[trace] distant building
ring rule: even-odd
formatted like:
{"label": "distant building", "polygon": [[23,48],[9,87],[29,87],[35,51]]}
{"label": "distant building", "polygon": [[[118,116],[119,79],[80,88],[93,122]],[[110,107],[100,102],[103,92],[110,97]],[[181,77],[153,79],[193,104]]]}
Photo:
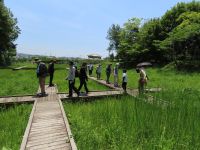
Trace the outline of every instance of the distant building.
{"label": "distant building", "polygon": [[101,59],[103,57],[97,54],[91,54],[86,56],[88,56],[88,59]]}

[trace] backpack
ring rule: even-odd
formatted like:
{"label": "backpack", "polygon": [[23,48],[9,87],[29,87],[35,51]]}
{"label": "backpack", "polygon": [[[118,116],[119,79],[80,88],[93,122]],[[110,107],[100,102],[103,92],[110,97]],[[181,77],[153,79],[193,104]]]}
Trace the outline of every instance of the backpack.
{"label": "backpack", "polygon": [[46,65],[44,63],[40,63],[39,65],[39,69],[38,76],[47,76],[48,71]]}
{"label": "backpack", "polygon": [[77,68],[75,71],[75,77],[79,77],[79,72]]}

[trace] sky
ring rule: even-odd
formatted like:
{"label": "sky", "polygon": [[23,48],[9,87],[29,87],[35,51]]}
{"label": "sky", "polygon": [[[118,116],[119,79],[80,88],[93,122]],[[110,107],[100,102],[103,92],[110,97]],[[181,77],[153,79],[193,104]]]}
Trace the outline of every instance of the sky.
{"label": "sky", "polygon": [[156,17],[161,17],[166,11],[170,9],[179,2],[189,2],[192,0],[4,0],[5,4],[13,13],[18,20],[18,25],[21,29],[21,33],[15,43],[18,44],[17,49],[17,53],[35,54],[60,57],[60,56],[71,57],[79,57],[86,58],[88,54],[99,54],[105,57],[108,55],[107,49],[109,42],[106,38],[109,27],[113,24],[118,24],[121,26],[129,19],[133,17],[148,19]]}

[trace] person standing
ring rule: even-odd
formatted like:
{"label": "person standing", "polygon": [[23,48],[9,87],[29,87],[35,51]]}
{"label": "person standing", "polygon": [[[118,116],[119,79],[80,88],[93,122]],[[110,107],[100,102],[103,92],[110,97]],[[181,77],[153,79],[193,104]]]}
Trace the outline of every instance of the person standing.
{"label": "person standing", "polygon": [[136,72],[139,73],[138,87],[139,93],[139,94],[143,94],[144,92],[145,87],[147,84],[147,82],[148,78],[144,69],[142,68],[136,68]]}
{"label": "person standing", "polygon": [[73,89],[77,94],[79,97],[79,92],[75,86],[74,83],[75,85],[75,67],[73,66],[73,62],[71,62],[69,63],[70,69],[69,67],[68,77],[66,79],[68,80],[69,84],[69,93],[68,97],[72,97],[73,95]]}
{"label": "person standing", "polygon": [[54,75],[54,70],[55,72],[54,66],[55,60],[52,59],[50,63],[49,62],[48,71],[50,78],[49,83],[49,87],[54,86],[54,84],[52,83]]}
{"label": "person standing", "polygon": [[110,84],[109,80],[111,73],[111,65],[113,64],[109,64],[108,66],[107,64],[106,72],[107,80],[106,78],[106,83],[109,84]]}
{"label": "person standing", "polygon": [[100,63],[97,67],[96,73],[97,75],[97,80],[100,80],[101,78],[101,74],[102,68]]}
{"label": "person standing", "polygon": [[47,68],[45,64],[45,62],[44,64],[41,60],[37,60],[37,66],[38,64],[36,72],[37,74],[37,76],[39,80],[40,90],[41,88],[41,93],[37,94],[37,96],[43,97],[48,95],[47,93],[46,95],[45,88],[45,79],[48,74]]}
{"label": "person standing", "polygon": [[116,63],[116,64],[114,68],[114,87],[118,87],[118,79],[119,81],[118,73],[118,69],[119,63]]}
{"label": "person standing", "polygon": [[127,81],[127,76],[126,72],[127,72],[124,68],[122,78],[122,87],[125,93],[128,91],[126,91]]}
{"label": "person standing", "polygon": [[88,79],[86,71],[87,64],[85,63],[83,63],[79,73],[80,83],[80,85],[78,89],[78,90],[80,94],[80,91],[83,85],[84,85],[84,86],[86,93],[87,95],[89,91],[88,92],[87,83],[86,81],[88,81]]}

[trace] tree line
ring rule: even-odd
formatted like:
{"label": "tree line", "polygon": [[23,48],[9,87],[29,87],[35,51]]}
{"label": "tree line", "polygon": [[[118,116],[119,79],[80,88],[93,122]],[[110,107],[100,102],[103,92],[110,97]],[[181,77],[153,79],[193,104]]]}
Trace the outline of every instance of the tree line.
{"label": "tree line", "polygon": [[20,32],[20,30],[18,26],[17,25],[17,19],[15,18],[14,17],[11,11],[5,5],[3,1],[4,0],[0,0],[0,66],[7,65],[9,65],[10,64],[13,57],[14,56],[16,56],[16,45],[14,42],[17,38]]}
{"label": "tree line", "polygon": [[117,24],[113,24],[109,29],[107,34],[107,38],[109,41],[108,51],[109,51],[111,57],[113,57],[114,52],[116,54],[115,58],[121,61],[126,64],[135,64],[142,61],[150,61],[155,63],[162,64],[174,63],[178,67],[196,67],[200,68],[200,9],[200,1],[193,1],[185,4],[184,2],[179,3],[165,13],[162,17],[158,18],[154,18],[147,20],[142,19],[138,18],[132,18],[125,22],[123,26]]}

